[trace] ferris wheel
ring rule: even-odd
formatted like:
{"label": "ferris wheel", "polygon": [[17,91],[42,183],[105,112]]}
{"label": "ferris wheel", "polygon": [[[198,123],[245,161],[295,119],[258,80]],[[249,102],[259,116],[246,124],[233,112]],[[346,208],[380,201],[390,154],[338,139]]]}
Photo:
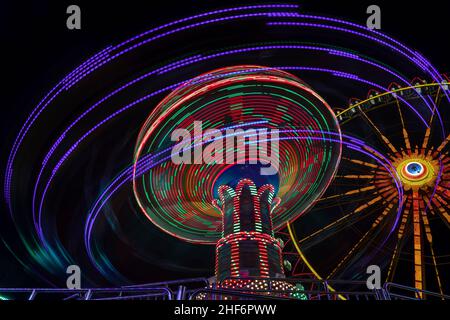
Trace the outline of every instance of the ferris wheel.
{"label": "ferris wheel", "polygon": [[[445,98],[445,92],[448,88],[448,80],[443,83],[428,83],[420,79],[413,79],[413,86],[401,87],[394,83],[388,92],[370,91],[367,98],[362,100],[352,99],[349,107],[339,110],[337,114],[343,133],[353,132],[356,136],[364,136],[377,147],[396,170],[399,186],[384,167],[375,163],[362,153],[344,149],[340,167],[330,187],[311,212],[289,225],[288,229],[300,259],[312,266],[316,276],[326,278],[349,278],[352,273],[361,279],[367,276],[365,266],[375,264],[380,266],[383,282],[395,282],[412,286],[419,290],[432,289],[443,294],[448,286],[445,266],[449,261],[450,253],[444,244],[450,239],[450,223],[449,208],[450,200],[449,135],[442,139],[440,124],[448,125],[448,102]],[[404,103],[416,103],[423,98],[434,103],[443,118],[438,118],[433,109],[426,120],[428,127],[418,122]],[[405,270],[413,271],[406,276]],[[418,293],[419,298],[423,298],[423,293]]]}

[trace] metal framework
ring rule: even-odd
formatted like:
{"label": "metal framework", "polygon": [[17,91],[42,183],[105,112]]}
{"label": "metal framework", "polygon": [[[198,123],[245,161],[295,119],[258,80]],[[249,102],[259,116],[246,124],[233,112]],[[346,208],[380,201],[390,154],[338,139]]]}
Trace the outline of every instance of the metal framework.
{"label": "metal framework", "polygon": [[[193,278],[187,279],[154,283],[135,286],[112,288],[90,288],[76,289],[54,288],[0,288],[0,295],[10,295],[10,299],[19,300],[196,300],[200,299],[207,300],[266,300],[270,299],[281,300],[299,300],[295,298],[286,297],[292,292],[276,290],[271,287],[273,282],[281,280],[277,278],[268,279],[264,278],[250,278],[254,280],[267,281],[268,288],[263,290],[235,289],[220,288],[217,284],[209,284],[208,278]],[[287,278],[282,280],[292,283],[302,283],[306,288],[299,293],[304,294],[304,300],[354,300],[358,301],[375,300],[450,300],[450,296],[388,282],[384,284],[382,288],[371,290],[367,289],[366,283],[362,281],[324,280],[316,280],[308,278]],[[332,288],[338,287],[353,288],[352,290],[337,290]]]}

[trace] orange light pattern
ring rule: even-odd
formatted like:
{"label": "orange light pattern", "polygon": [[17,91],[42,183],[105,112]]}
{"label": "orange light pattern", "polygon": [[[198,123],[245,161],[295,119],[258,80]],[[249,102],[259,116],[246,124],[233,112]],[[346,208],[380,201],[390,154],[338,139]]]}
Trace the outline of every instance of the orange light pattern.
{"label": "orange light pattern", "polygon": [[[399,277],[405,285],[413,285],[418,290],[439,289],[441,296],[449,287],[443,268],[446,255],[441,252],[442,246],[437,247],[435,242],[442,241],[442,230],[437,241],[437,228],[450,228],[450,161],[449,150],[450,134],[437,142],[432,133],[437,124],[437,117],[433,111],[427,122],[429,126],[423,130],[422,136],[417,134],[417,123],[408,130],[402,111],[402,105],[396,92],[387,97],[387,93],[380,93],[358,103],[351,103],[350,107],[338,114],[342,130],[347,134],[346,124],[355,119],[362,120],[375,135],[375,139],[380,143],[386,157],[395,169],[405,195],[399,204],[398,191],[392,177],[385,167],[346,154],[342,156],[342,170],[336,174],[333,184],[336,191],[327,192],[319,201],[317,211],[332,212],[338,207],[342,215],[304,234],[299,238],[291,238],[297,246],[307,248],[304,263],[315,247],[328,248],[319,244],[340,231],[352,229],[354,224],[365,219],[370,219],[371,223],[361,227],[366,229],[358,233],[357,238],[342,252],[336,253],[337,260],[332,264],[317,267],[322,270],[315,274],[319,279],[319,272],[324,279],[332,279],[343,275],[366,249],[375,243],[377,235],[393,221],[394,215],[400,214],[394,231],[393,246],[384,248],[383,254],[387,253],[386,271],[382,273],[385,282],[397,281]],[[443,91],[439,88],[432,88],[418,92],[418,87],[401,88],[400,95],[414,99],[422,94],[429,95],[429,101],[433,100],[436,109],[442,103]],[[395,133],[391,127],[388,135],[386,124],[378,126],[378,121],[382,120],[374,110],[391,106],[400,119],[398,129]],[[397,268],[402,271],[409,265],[413,271],[410,276],[397,272]],[[417,291],[416,298],[427,299],[426,293]],[[342,206],[352,205],[356,205],[347,212],[341,210]],[[407,132],[414,127],[415,133]],[[320,262],[309,261],[313,265]]]}
{"label": "orange light pattern", "polygon": [[[413,241],[414,285],[418,290],[425,289],[424,276],[424,239],[426,239],[430,249],[436,281],[441,294],[444,294],[433,248],[433,240],[429,223],[429,216],[439,215],[446,223],[450,225],[450,217],[448,213],[450,189],[448,180],[450,172],[448,151],[442,152],[450,140],[450,135],[437,147],[429,146],[430,128],[425,131],[421,147],[411,145],[408,133],[402,120],[402,128],[404,147],[397,147],[380,131],[366,113],[360,112],[378,134],[380,139],[390,151],[386,154],[396,169],[405,193],[404,203],[405,203],[397,233],[398,241],[393,253],[388,271],[387,280],[392,280],[400,253],[399,245],[410,222],[412,227]],[[351,162],[366,167],[372,172],[368,175],[345,175],[339,177],[346,179],[372,179],[373,184],[367,187],[357,189],[346,192],[345,195],[355,195],[365,191],[372,190],[375,197],[354,210],[351,214],[357,213],[372,206],[379,201],[383,201],[386,205],[385,210],[380,213],[372,226],[343,258],[328,277],[332,277],[355,250],[362,245],[365,239],[370,233],[383,219],[396,204],[396,188],[384,167],[353,159],[346,159]],[[423,293],[418,293],[418,298],[423,298]],[[339,197],[343,195],[334,195],[333,197]]]}

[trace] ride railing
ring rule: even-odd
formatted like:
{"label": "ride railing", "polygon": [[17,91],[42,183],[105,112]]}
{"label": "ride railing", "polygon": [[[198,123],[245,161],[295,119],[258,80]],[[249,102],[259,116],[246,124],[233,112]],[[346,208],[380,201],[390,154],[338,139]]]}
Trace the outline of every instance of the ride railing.
{"label": "ride railing", "polygon": [[[220,283],[216,283],[210,278],[195,278],[137,285],[115,288],[94,288],[72,289],[50,288],[0,288],[0,298],[19,300],[265,300],[269,299],[284,300],[353,300],[357,301],[378,300],[450,300],[450,295],[423,290],[394,283],[385,283],[382,288],[370,290],[364,281],[329,280],[319,280],[315,279],[290,277],[291,278],[232,278],[226,279]],[[259,281],[263,288],[258,290],[246,288],[231,288],[223,286],[225,280],[246,280]],[[292,285],[289,290],[276,290],[280,282],[288,283]]]}
{"label": "ride railing", "polygon": [[450,295],[446,295],[442,293],[438,293],[425,290],[421,290],[413,287],[410,287],[394,283],[388,282],[384,284],[383,288],[386,293],[389,300],[450,300]]}
{"label": "ride railing", "polygon": [[146,287],[144,288],[97,288],[75,289],[49,288],[0,288],[0,293],[6,301],[10,299],[17,300],[173,300],[173,295],[172,291],[165,287]]}
{"label": "ride railing", "polygon": [[191,291],[199,288],[203,288],[208,286],[210,282],[209,282],[208,278],[202,277],[198,277],[196,278],[190,278],[178,280],[173,280],[162,282],[150,283],[137,285],[133,285],[124,287],[125,288],[143,288],[162,287],[166,288],[173,293],[174,299],[179,300],[183,300],[187,297],[187,293]]}
{"label": "ride railing", "polygon": [[[215,283],[206,288],[200,288],[189,292],[188,298],[194,300],[200,299],[211,300],[231,300],[254,299],[310,300],[386,300],[385,294],[382,289],[374,290],[369,290],[364,281],[324,280],[320,280],[308,278],[260,278],[253,277],[249,278],[228,278],[219,283]],[[248,281],[258,281],[260,286],[265,288],[257,290],[246,288],[230,288],[223,284],[233,280]],[[291,284],[291,289],[285,290],[278,290],[274,288],[281,282]],[[297,288],[298,283],[302,289]],[[339,290],[334,288],[339,286]]]}

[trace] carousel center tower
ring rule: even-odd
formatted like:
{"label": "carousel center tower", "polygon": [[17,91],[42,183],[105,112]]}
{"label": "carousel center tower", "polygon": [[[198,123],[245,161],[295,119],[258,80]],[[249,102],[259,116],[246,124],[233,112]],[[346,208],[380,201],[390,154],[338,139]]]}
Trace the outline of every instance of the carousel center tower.
{"label": "carousel center tower", "polygon": [[229,279],[248,278],[273,278],[284,277],[280,245],[274,236],[271,213],[280,200],[274,197],[274,187],[270,184],[263,185],[258,188],[251,179],[241,179],[235,188],[225,185],[219,187],[219,200],[215,202],[222,214],[223,220],[223,230],[222,237],[216,244],[216,261],[215,268],[217,281],[221,282]]}

